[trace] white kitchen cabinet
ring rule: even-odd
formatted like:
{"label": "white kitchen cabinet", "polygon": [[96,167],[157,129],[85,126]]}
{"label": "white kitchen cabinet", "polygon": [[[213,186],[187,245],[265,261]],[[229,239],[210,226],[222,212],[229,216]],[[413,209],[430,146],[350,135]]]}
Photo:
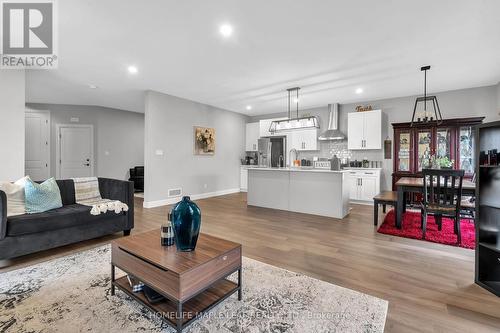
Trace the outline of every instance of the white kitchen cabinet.
{"label": "white kitchen cabinet", "polygon": [[363,134],[364,130],[363,131],[364,123],[364,117],[362,112],[357,112],[353,113],[348,113],[348,149],[355,150],[359,150],[363,149],[363,142],[364,138]]}
{"label": "white kitchen cabinet", "polygon": [[283,120],[288,118],[271,118],[273,119],[268,119],[260,120],[259,123],[259,136],[262,137],[266,137],[281,136],[286,135],[282,132],[271,132],[269,131],[272,121],[279,120]]}
{"label": "white kitchen cabinet", "polygon": [[375,196],[381,192],[377,189],[380,187],[376,185],[378,181],[377,177],[371,176],[365,176],[361,177],[361,184],[360,188],[359,199],[363,201],[373,201],[374,196]]}
{"label": "white kitchen cabinet", "polygon": [[246,151],[257,151],[258,149],[258,140],[260,137],[260,124],[259,122],[256,122],[252,123],[247,123],[246,126],[246,139],[245,143]]}
{"label": "white kitchen cabinet", "polygon": [[286,133],[287,137],[287,142],[288,146],[287,149],[290,150],[294,148],[298,151],[311,151],[318,150],[318,132],[316,128],[312,128],[310,129],[292,130]]}
{"label": "white kitchen cabinet", "polygon": [[382,149],[382,114],[381,110],[375,110],[371,111],[348,113],[348,149],[353,150],[357,150]]}
{"label": "white kitchen cabinet", "polygon": [[247,168],[243,166],[240,169],[240,191],[243,192],[247,192],[248,184],[248,168]]}
{"label": "white kitchen cabinet", "polygon": [[356,200],[359,196],[359,182],[360,184],[359,178],[354,175],[355,173],[353,172],[351,173],[349,173],[348,181],[349,193],[349,198],[352,200]]}
{"label": "white kitchen cabinet", "polygon": [[348,182],[349,186],[350,200],[360,202],[373,203],[373,197],[380,193],[380,189],[381,169],[354,169],[349,171],[349,180]]}

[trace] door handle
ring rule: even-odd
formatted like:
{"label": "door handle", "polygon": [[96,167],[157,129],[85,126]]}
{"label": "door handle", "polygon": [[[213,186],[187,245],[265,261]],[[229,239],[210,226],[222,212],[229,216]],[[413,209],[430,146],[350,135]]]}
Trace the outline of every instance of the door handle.
{"label": "door handle", "polygon": [[90,166],[90,163],[85,163],[84,166]]}

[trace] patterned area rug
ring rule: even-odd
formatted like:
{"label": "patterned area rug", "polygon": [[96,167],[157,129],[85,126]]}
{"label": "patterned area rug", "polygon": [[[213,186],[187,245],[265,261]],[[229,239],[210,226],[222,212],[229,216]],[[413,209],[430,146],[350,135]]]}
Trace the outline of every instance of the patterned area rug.
{"label": "patterned area rug", "polygon": [[462,219],[460,224],[461,234],[461,243],[457,244],[457,236],[454,232],[454,223],[452,219],[447,218],[443,218],[442,223],[442,231],[438,230],[438,226],[433,216],[428,217],[426,232],[426,238],[422,240],[421,216],[421,212],[409,211],[403,214],[402,228],[398,230],[395,226],[395,210],[390,210],[387,214],[383,223],[378,230],[379,233],[408,238],[417,239],[421,240],[471,249],[475,249],[475,232],[474,221],[467,219]]}
{"label": "patterned area rug", "polygon": [[[110,246],[108,245],[0,275],[0,332],[139,332],[175,332],[150,312],[118,289],[115,296],[110,296]],[[248,332],[383,332],[385,323],[388,305],[387,301],[243,257],[243,301],[239,302],[235,294],[187,328],[184,332]]]}

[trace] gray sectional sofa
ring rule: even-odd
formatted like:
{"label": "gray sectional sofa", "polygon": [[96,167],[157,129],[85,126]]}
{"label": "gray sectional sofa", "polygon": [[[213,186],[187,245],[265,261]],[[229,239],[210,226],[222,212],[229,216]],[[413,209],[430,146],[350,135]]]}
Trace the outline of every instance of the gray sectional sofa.
{"label": "gray sectional sofa", "polygon": [[95,216],[90,214],[90,207],[76,204],[75,199],[74,184],[72,180],[57,180],[61,195],[63,207],[42,213],[18,215],[7,218],[7,199],[4,192],[0,190],[0,260],[12,258],[73,243],[123,231],[125,235],[129,235],[131,230],[134,226],[134,186],[132,182],[103,178],[98,178],[101,197],[108,199],[119,200],[129,206],[129,210],[118,214],[111,212]]}

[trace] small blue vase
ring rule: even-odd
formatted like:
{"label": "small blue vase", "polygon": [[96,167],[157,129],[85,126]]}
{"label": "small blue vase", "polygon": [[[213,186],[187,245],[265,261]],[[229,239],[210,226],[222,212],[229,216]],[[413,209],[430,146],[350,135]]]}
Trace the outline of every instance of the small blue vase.
{"label": "small blue vase", "polygon": [[181,201],[174,206],[169,217],[172,223],[174,233],[175,243],[178,251],[182,251],[187,252],[195,249],[201,225],[201,212],[198,206],[192,201],[191,201],[189,196],[184,196]]}

